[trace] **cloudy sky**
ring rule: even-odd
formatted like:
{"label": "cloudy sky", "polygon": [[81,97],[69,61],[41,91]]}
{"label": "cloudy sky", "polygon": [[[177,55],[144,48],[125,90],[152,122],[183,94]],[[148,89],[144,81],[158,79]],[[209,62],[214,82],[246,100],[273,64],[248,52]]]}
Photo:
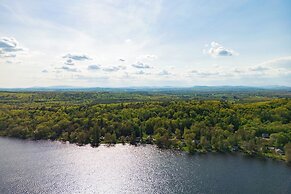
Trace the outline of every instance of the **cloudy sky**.
{"label": "cloudy sky", "polygon": [[98,87],[158,86],[230,85],[247,85],[251,86],[280,85],[291,86],[291,0],[226,0],[222,1],[212,0],[106,0],[89,0],[85,1],[77,0],[50,0],[46,1],[30,0],[0,0],[0,87],[67,86]]}

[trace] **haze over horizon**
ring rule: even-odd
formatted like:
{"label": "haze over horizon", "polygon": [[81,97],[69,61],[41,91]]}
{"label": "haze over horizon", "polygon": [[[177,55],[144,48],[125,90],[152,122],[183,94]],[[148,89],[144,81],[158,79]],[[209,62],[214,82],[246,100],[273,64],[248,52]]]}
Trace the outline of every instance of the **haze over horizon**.
{"label": "haze over horizon", "polygon": [[204,1],[200,0],[172,1],[153,0],[147,1],[107,1],[103,0],[93,1],[68,1],[60,0],[43,1],[29,0],[25,1],[3,0],[0,4],[0,88],[63,86],[88,87],[118,87],[163,86],[186,87],[201,85],[214,86],[228,85],[259,86],[268,86],[272,85],[291,86],[291,2],[287,0],[253,1],[249,0],[233,1]]}

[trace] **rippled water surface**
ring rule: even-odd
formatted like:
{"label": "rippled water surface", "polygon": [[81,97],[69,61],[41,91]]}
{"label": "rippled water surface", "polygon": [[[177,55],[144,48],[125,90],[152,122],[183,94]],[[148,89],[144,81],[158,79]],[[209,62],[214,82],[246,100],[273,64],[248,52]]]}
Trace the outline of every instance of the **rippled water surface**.
{"label": "rippled water surface", "polygon": [[149,145],[141,146],[117,145],[113,147],[101,146],[95,149],[88,146],[79,147],[71,144],[63,144],[59,142],[18,140],[0,137],[0,193],[95,193],[291,193],[291,168],[281,162],[249,158],[239,155],[212,154],[191,156],[177,151],[161,150]]}

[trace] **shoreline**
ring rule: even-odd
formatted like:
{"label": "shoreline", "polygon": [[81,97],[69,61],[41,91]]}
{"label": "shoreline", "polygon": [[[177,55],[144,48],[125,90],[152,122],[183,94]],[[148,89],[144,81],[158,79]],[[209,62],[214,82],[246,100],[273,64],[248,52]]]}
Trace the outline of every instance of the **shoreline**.
{"label": "shoreline", "polygon": [[142,146],[151,145],[157,147],[158,149],[165,150],[170,150],[177,151],[190,155],[204,155],[212,153],[213,154],[217,153],[218,154],[240,154],[244,156],[245,157],[258,159],[263,160],[269,160],[281,162],[288,166],[291,166],[286,160],[286,156],[282,154],[280,158],[279,155],[269,154],[271,155],[263,154],[257,154],[255,153],[251,154],[247,152],[241,151],[243,150],[232,151],[228,151],[222,152],[224,151],[210,150],[204,150],[198,149],[194,151],[196,152],[190,152],[186,149],[185,148],[187,147],[179,148],[163,148],[154,143],[142,143],[132,144],[128,142],[123,143],[121,142],[113,143],[109,144],[104,142],[99,143],[97,147],[89,143],[85,144],[71,143],[73,142],[58,140],[44,139],[34,140],[36,139],[26,138],[27,139],[19,138],[15,137],[3,136],[0,135],[0,137],[18,140],[35,142],[42,141],[54,142],[57,143],[69,145],[74,145],[78,147],[86,147],[97,148],[101,146],[110,148],[116,146],[114,145],[133,146],[137,147]]}

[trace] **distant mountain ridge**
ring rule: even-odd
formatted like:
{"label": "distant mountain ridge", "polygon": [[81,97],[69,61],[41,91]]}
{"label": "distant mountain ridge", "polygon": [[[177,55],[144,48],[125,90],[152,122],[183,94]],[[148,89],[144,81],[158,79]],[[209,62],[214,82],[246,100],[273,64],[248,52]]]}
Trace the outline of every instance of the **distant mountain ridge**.
{"label": "distant mountain ridge", "polygon": [[13,92],[22,91],[27,91],[31,92],[36,91],[34,92],[41,91],[80,91],[87,92],[85,91],[92,92],[156,92],[179,91],[192,91],[203,92],[203,91],[207,92],[228,91],[228,92],[235,91],[256,91],[275,90],[279,90],[291,92],[291,87],[285,86],[203,86],[181,87],[174,87],[170,86],[158,87],[147,86],[139,87],[86,87],[64,86],[49,86],[47,87],[39,87],[17,88],[0,88],[0,91],[9,91]]}

